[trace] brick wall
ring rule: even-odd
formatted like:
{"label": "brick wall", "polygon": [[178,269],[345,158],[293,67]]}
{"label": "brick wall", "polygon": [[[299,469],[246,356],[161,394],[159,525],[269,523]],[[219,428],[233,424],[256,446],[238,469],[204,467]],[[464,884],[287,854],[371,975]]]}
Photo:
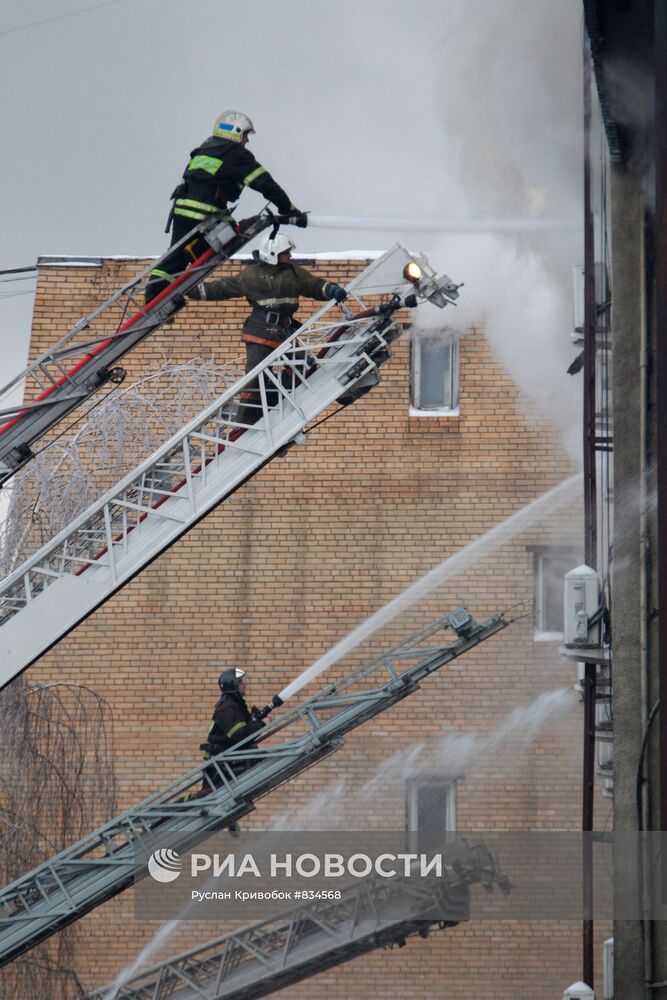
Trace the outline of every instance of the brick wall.
{"label": "brick wall", "polygon": [[[481,330],[465,336],[460,347],[460,416],[412,418],[409,414],[409,341],[399,340],[380,387],[314,432],[306,444],[271,464],[29,670],[28,681],[67,680],[90,684],[107,697],[114,711],[120,807],[130,806],[196,763],[215,700],[219,665],[240,665],[251,672],[252,701],[265,701],[361,620],[426,571],[572,473],[554,428],[538,422],[507,372],[495,361]],[[344,750],[260,803],[245,825],[268,829],[274,817],[306,806],[318,792],[333,796],[333,784],[345,781],[344,810],[347,825],[402,828],[405,820],[404,783],[388,780],[381,792],[365,799],[360,790],[387,755],[425,741],[427,755],[445,733],[490,735],[510,712],[548,689],[572,686],[572,668],[559,659],[555,643],[534,642],[531,617],[526,617],[425,683],[423,690],[350,737]],[[580,974],[580,924],[499,922],[467,925],[358,960],[281,994],[287,997],[395,997],[508,1000],[556,997]],[[580,806],[581,708],[576,704],[549,722],[529,748],[517,736],[470,761],[458,786],[459,829],[577,829]],[[531,612],[533,562],[528,545],[580,541],[580,502],[574,501],[521,530],[453,578],[342,663],[330,668],[329,679],[438,613],[464,602],[478,618],[523,602],[521,613]],[[238,359],[245,302],[193,304],[123,362],[130,380],[163,361],[183,362],[196,356],[222,362]],[[106,260],[99,267],[43,266],[39,268],[31,354],[39,353],[138,269],[139,263]],[[110,979],[135,956],[157,928],[134,923],[131,890],[82,920],[86,936],[79,953],[78,974],[88,989]],[[185,924],[150,963],[223,932],[223,924]],[[345,284],[365,265],[356,261],[319,261],[312,267],[318,274]],[[336,817],[326,809],[308,820],[314,829],[335,826]]]}

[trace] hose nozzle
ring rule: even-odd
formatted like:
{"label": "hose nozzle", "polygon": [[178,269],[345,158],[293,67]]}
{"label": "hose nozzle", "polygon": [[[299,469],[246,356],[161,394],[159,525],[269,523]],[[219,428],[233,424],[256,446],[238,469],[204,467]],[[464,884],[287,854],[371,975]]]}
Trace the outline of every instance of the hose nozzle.
{"label": "hose nozzle", "polygon": [[274,709],[283,705],[283,699],[278,695],[274,695],[270,703],[261,708],[253,707],[251,715],[253,721],[261,721],[267,717]]}

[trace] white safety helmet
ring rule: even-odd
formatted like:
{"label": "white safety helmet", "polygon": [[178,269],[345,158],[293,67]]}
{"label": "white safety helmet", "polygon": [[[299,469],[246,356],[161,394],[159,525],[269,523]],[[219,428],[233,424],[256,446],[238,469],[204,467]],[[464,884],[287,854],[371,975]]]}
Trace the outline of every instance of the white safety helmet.
{"label": "white safety helmet", "polygon": [[265,263],[273,265],[277,265],[279,255],[288,250],[295,250],[296,244],[288,237],[280,233],[273,238],[267,236],[262,242],[259,248],[259,259]]}
{"label": "white safety helmet", "polygon": [[222,138],[228,139],[233,141],[240,142],[246,134],[254,133],[255,131],[253,124],[250,118],[242,112],[227,110],[218,116],[214,124],[213,134]]}

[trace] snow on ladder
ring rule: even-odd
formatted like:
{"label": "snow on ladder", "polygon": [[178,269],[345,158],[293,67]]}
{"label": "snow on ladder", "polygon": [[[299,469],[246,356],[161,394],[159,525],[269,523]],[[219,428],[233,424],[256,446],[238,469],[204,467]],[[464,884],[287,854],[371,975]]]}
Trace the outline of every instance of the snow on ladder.
{"label": "snow on ladder", "polygon": [[[349,301],[362,307],[356,314],[341,320],[338,308],[328,302],[257,367],[239,381],[16,570],[0,584],[0,686],[4,686],[115,593],[281,451],[299,437],[310,422],[341,396],[379,380],[377,368],[388,359],[390,343],[403,331],[395,315],[411,294],[443,305],[457,297],[456,287],[447,276],[437,279],[424,257],[415,258],[398,244],[374,262],[348,286]],[[247,397],[249,389],[254,391],[254,405]],[[382,295],[383,304],[368,304]]]}
{"label": "snow on ladder", "polygon": [[[344,746],[345,735],[417,691],[424,679],[511,624],[501,613],[479,623],[463,607],[436,619],[404,641],[292,709],[282,713],[258,733],[194,769],[164,789],[104,825],[0,891],[0,968],[145,876],[151,852],[167,845],[179,852],[186,851],[213,832],[224,829],[254,810],[256,800]],[[202,773],[210,791],[203,799],[187,800],[202,784]],[[457,637],[445,644],[443,631],[451,628]],[[267,746],[268,737],[277,738]]]}
{"label": "snow on ladder", "polygon": [[[59,341],[0,390],[0,487],[33,457],[31,445],[77,407],[106,384],[121,381],[126,373],[114,364],[166,322],[183,306],[183,295],[222,262],[238,252],[260,233],[272,225],[294,223],[294,216],[275,216],[265,210],[246,223],[242,231],[237,231],[227,218],[215,215],[201,223],[176,244],[86,317],[82,319]],[[147,305],[143,304],[144,280],[156,266],[193,238],[193,234],[203,236],[210,247]],[[17,390],[23,381],[27,390],[38,393],[32,401],[9,406],[8,397]]]}

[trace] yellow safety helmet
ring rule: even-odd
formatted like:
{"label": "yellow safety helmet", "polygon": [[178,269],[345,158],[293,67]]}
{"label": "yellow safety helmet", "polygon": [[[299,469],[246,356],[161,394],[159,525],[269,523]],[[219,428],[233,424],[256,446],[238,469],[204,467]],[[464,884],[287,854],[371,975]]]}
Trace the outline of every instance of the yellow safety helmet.
{"label": "yellow safety helmet", "polygon": [[213,134],[219,137],[238,142],[240,142],[246,134],[254,133],[255,131],[252,121],[248,116],[241,112],[228,110],[219,115],[214,123]]}

